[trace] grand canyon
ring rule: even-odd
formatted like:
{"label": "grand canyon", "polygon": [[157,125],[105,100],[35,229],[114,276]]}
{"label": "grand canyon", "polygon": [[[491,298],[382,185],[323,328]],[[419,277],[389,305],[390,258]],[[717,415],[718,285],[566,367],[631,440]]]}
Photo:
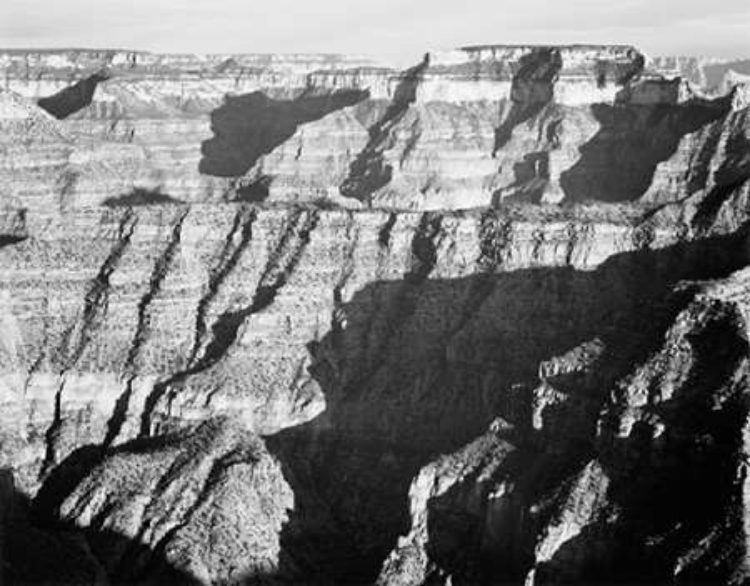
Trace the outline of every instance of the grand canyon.
{"label": "grand canyon", "polygon": [[632,46],[491,46],[429,52],[405,69],[363,57],[317,54],[196,55],[94,50],[0,50],[0,547],[7,584],[266,584],[415,586],[597,584],[746,584],[750,569],[750,60],[650,57]]}

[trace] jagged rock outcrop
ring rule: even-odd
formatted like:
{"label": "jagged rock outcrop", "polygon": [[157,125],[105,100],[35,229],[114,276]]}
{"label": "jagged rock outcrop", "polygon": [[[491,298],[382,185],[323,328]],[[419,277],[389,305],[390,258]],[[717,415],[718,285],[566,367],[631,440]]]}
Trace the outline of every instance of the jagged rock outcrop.
{"label": "jagged rock outcrop", "polygon": [[553,361],[567,366],[550,382],[549,362],[542,369],[546,391],[541,416],[512,427],[502,421],[493,423],[488,431],[466,447],[423,468],[410,488],[412,527],[385,563],[378,584],[495,583],[553,584],[634,582],[641,583],[712,583],[741,584],[746,580],[748,552],[745,524],[747,387],[750,361],[747,344],[748,274],[746,269],[717,282],[684,287],[691,292],[660,341],[633,370],[601,387],[607,356],[580,361],[580,350]]}
{"label": "jagged rock outcrop", "polygon": [[92,543],[95,553],[103,562],[108,575],[121,582],[158,579],[204,583],[236,583],[274,574],[278,570],[279,534],[289,509],[294,507],[294,497],[281,472],[279,465],[265,449],[262,441],[229,418],[207,420],[189,434],[123,445],[106,457],[59,506],[59,518],[96,536]]}
{"label": "jagged rock outcrop", "polygon": [[406,71],[341,56],[174,56],[113,52],[0,52],[5,82],[0,101],[0,464],[13,472],[19,515],[11,570],[16,582],[48,580],[23,554],[32,540],[42,540],[51,559],[80,559],[80,569],[64,575],[68,581],[351,584],[516,584],[720,581],[739,584],[746,578],[745,447],[750,181],[747,81],[739,69],[725,68],[716,84],[705,64],[649,59],[627,46],[482,47],[430,53]]}

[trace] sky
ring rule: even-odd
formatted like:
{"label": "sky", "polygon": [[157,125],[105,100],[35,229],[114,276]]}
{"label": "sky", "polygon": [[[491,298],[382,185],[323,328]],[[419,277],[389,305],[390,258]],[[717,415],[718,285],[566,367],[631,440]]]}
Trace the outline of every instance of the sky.
{"label": "sky", "polygon": [[649,55],[704,55],[724,57],[750,57],[750,1],[744,0],[443,0],[0,0],[0,48],[49,48],[64,47],[136,49],[161,52],[216,53],[263,53],[326,52],[360,54],[409,61],[429,50],[479,44],[523,44],[610,43],[634,45]]}

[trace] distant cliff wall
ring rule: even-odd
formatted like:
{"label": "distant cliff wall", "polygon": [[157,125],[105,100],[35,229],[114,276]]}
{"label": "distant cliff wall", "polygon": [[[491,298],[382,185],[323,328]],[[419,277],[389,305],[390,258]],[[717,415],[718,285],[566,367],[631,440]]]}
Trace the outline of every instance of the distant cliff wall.
{"label": "distant cliff wall", "polygon": [[[684,196],[676,184],[660,182],[659,167],[672,165],[676,182],[691,182],[683,165],[685,155],[699,157],[707,182],[720,163],[715,137],[722,133],[746,134],[747,107],[732,106],[729,93],[747,91],[723,85],[724,96],[702,97],[703,82],[676,80],[688,66],[682,61],[649,61],[633,47],[579,46],[564,47],[492,46],[428,53],[422,62],[404,72],[366,60],[332,56],[200,56],[107,52],[1,53],[0,76],[4,78],[3,102],[38,101],[38,110],[28,103],[25,122],[0,109],[5,145],[0,164],[8,195],[22,207],[63,209],[130,200],[203,202],[231,200],[323,203],[353,208],[371,206],[395,209],[463,209],[509,202],[644,201],[661,204]],[[33,127],[36,140],[30,141],[26,127]],[[58,125],[43,109],[65,122]]]}

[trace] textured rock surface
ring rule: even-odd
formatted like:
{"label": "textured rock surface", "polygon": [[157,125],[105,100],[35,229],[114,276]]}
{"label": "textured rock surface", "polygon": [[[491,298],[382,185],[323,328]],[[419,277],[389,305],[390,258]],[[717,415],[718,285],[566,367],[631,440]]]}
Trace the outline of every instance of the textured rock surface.
{"label": "textured rock surface", "polygon": [[[27,207],[37,208],[172,201],[220,201],[225,199],[322,202],[353,207],[367,205],[400,209],[463,209],[501,202],[620,201],[655,200],[648,190],[653,182],[659,189],[658,203],[683,198],[682,186],[653,180],[659,164],[684,171],[685,145],[705,161],[717,154],[715,136],[747,114],[734,114],[729,101],[716,93],[744,85],[743,67],[725,67],[721,85],[698,72],[683,81],[674,76],[704,69],[704,65],[686,61],[657,60],[647,64],[645,57],[631,47],[485,47],[426,54],[422,62],[404,71],[369,62],[335,56],[211,56],[207,57],[93,52],[0,53],[0,65],[6,81],[2,100],[17,103],[24,97],[39,104],[20,104],[24,117],[0,107],[0,124],[8,126],[6,154],[0,159],[0,171],[9,177],[10,194]],[[62,127],[43,114],[66,120]],[[710,90],[712,99],[694,96]]]}
{"label": "textured rock surface", "polygon": [[[232,583],[274,573],[278,566],[279,534],[288,510],[293,508],[293,496],[281,473],[280,467],[266,451],[261,441],[231,420],[222,418],[206,421],[190,434],[124,445],[113,452],[84,479],[59,507],[59,517],[89,532],[114,534],[112,538],[100,537],[92,542],[108,573],[125,580],[140,580],[157,572],[177,572],[203,583]],[[167,568],[155,567],[152,551],[161,551]]]}
{"label": "textured rock surface", "polygon": [[[449,576],[454,583],[493,583],[497,580],[531,584],[639,582],[643,583],[744,583],[747,577],[748,542],[744,524],[747,517],[746,484],[747,387],[750,374],[747,342],[748,272],[743,270],[715,283],[684,286],[686,298],[666,331],[634,369],[614,378],[605,353],[591,361],[580,360],[581,352],[569,353],[554,362],[568,365],[549,379],[549,362],[542,369],[542,418],[518,422],[514,429],[500,420],[470,445],[423,468],[410,489],[412,527],[385,563],[379,584],[444,583]],[[532,393],[539,409],[539,389]]]}
{"label": "textured rock surface", "polygon": [[[204,419],[207,414],[229,412],[244,416],[246,423],[260,433],[270,433],[314,418],[326,407],[328,390],[308,371],[317,347],[347,322],[348,352],[363,353],[357,369],[376,366],[400,312],[414,311],[422,289],[410,287],[428,279],[468,279],[454,294],[451,287],[425,293],[426,311],[446,312],[429,301],[436,293],[442,306],[458,294],[455,320],[471,309],[485,285],[471,285],[472,275],[547,267],[594,268],[612,254],[646,246],[661,247],[684,238],[684,224],[638,224],[637,216],[616,208],[603,214],[592,209],[469,213],[462,214],[329,211],[299,208],[263,210],[242,203],[217,206],[151,206],[30,215],[28,230],[37,235],[0,250],[5,307],[3,394],[10,441],[20,442],[10,456],[15,465],[27,464],[30,483],[44,467],[58,463],[74,448],[89,443],[110,443],[133,438],[164,423]],[[413,327],[418,335],[438,342],[456,326],[423,317]],[[370,345],[356,342],[362,328],[373,329]],[[365,287],[374,282],[376,299],[370,304]],[[407,349],[408,355],[394,355],[407,364],[417,348]],[[504,295],[523,308],[524,299],[515,299],[510,288]],[[523,324],[508,322],[508,335]],[[380,302],[388,313],[377,316]],[[482,354],[470,360],[481,364]]]}
{"label": "textured rock surface", "polygon": [[[725,67],[696,61],[647,59],[632,47],[570,47],[476,47],[430,54],[406,71],[339,56],[189,56],[87,51],[0,53],[5,83],[0,99],[0,464],[13,472],[16,513],[9,575],[17,581],[48,582],[66,556],[80,561],[59,578],[72,583],[143,582],[354,584],[490,584],[743,582],[747,573],[746,480],[748,359],[750,158],[747,81],[740,66]],[[44,541],[50,567],[36,567],[26,556],[32,540]]]}

